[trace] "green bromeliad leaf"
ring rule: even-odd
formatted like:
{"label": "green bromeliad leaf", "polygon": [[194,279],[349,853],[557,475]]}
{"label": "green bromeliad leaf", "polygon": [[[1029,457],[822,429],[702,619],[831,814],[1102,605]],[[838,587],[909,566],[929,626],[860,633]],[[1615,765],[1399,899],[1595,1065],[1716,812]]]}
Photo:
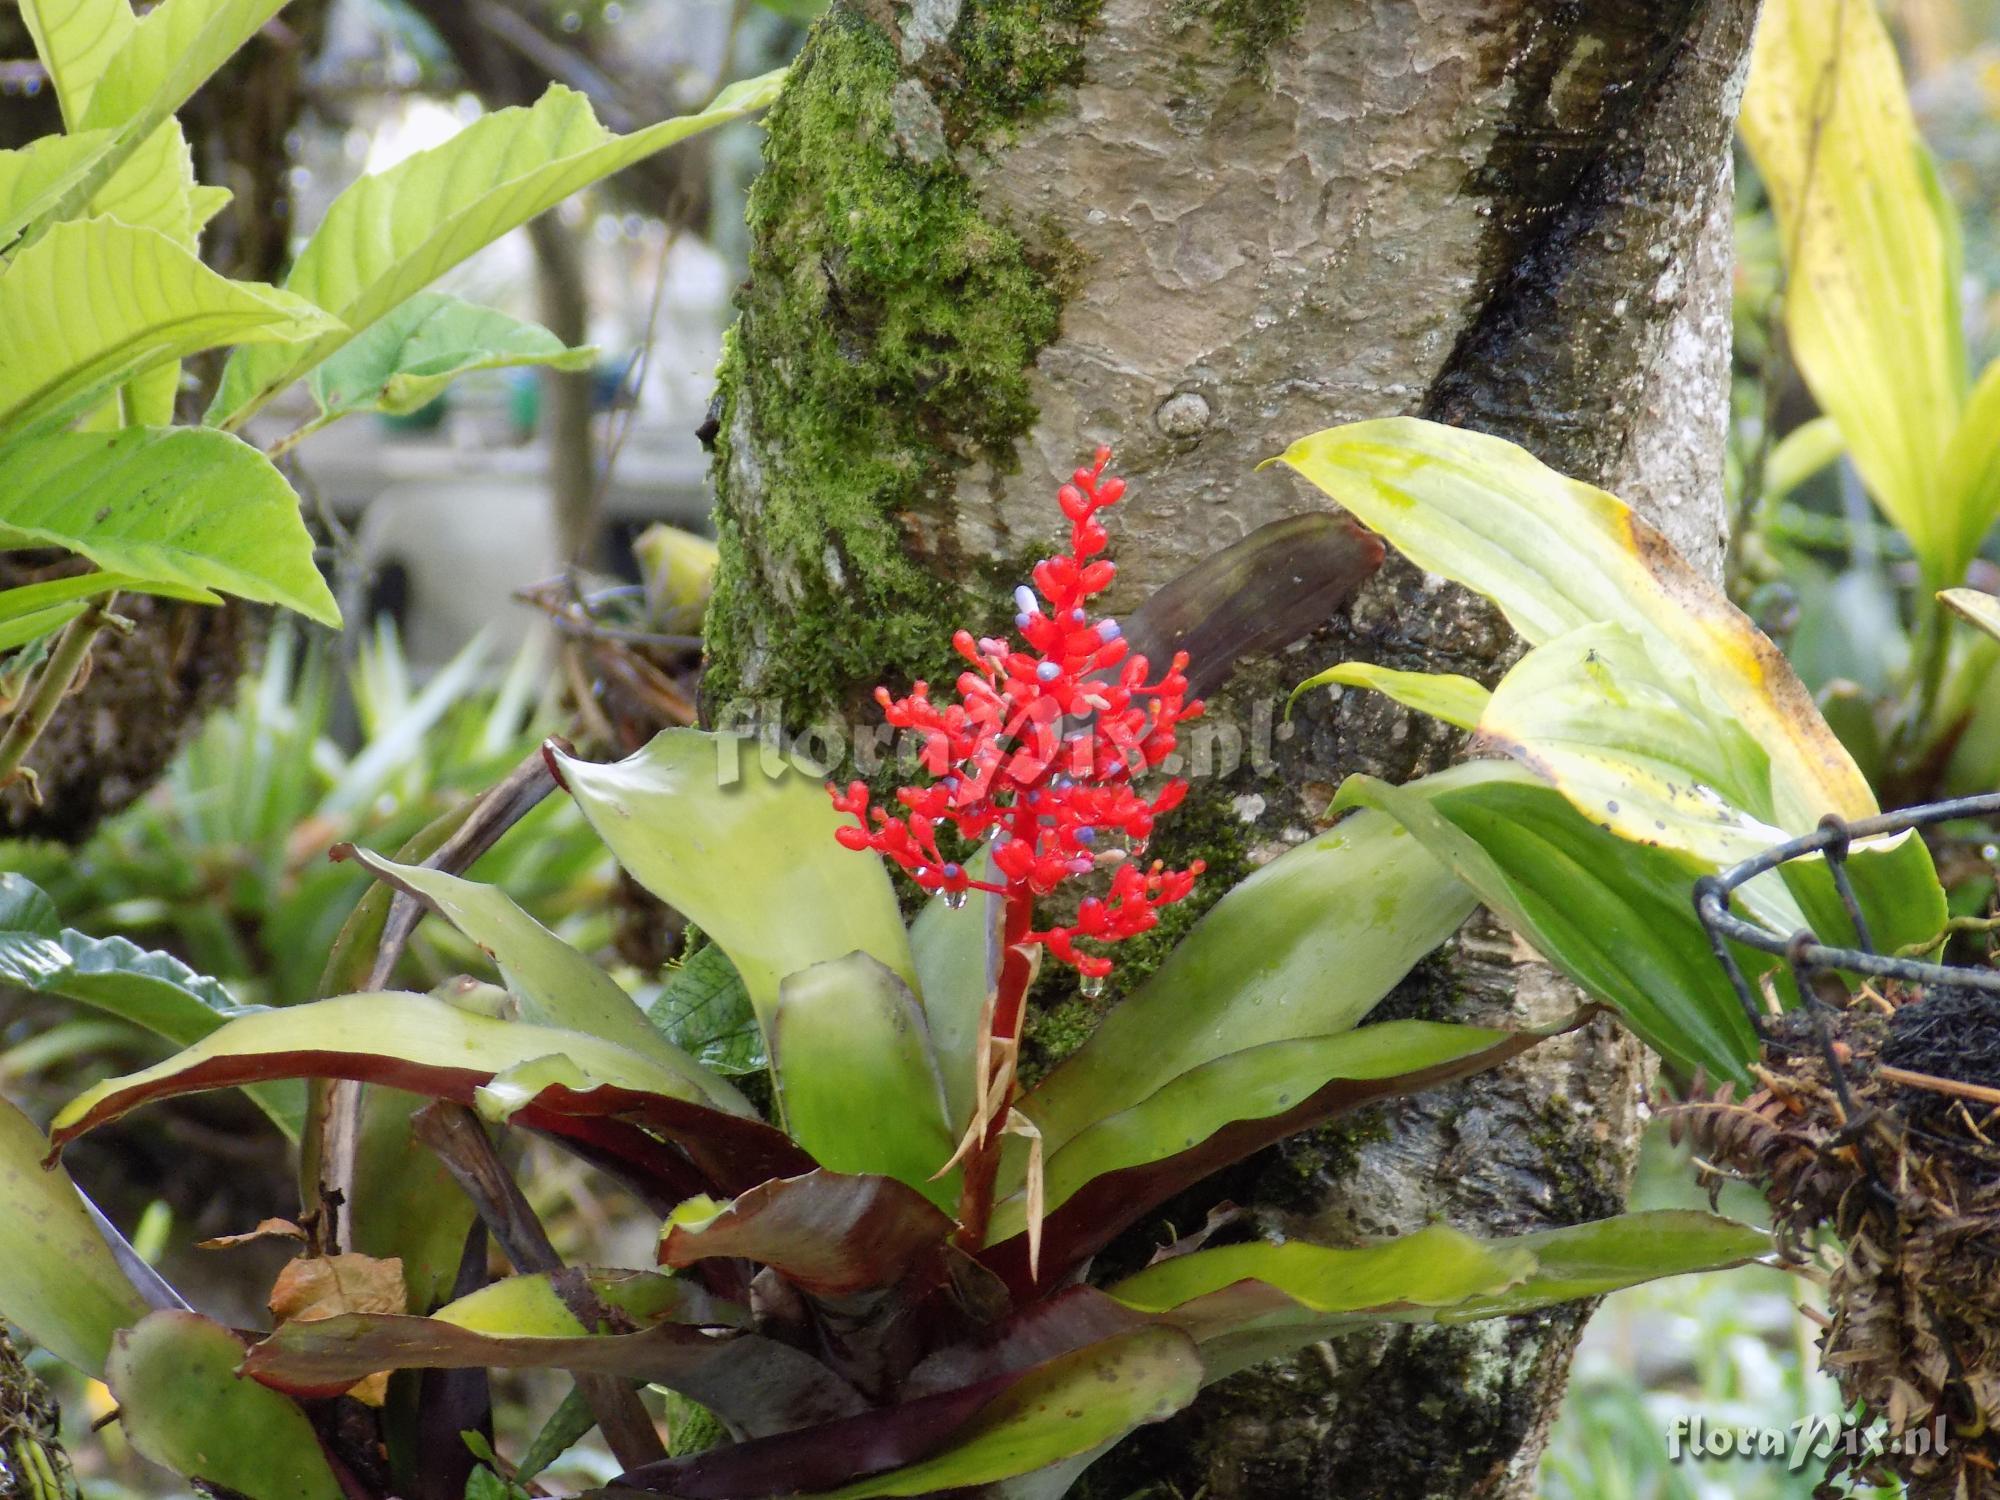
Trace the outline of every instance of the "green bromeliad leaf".
{"label": "green bromeliad leaf", "polygon": [[592,347],[570,348],[544,327],[440,293],[419,293],[359,335],[314,371],[308,384],[322,412],[320,423],[365,410],[405,415],[431,402],[457,377],[475,371],[538,365],[564,370],[589,369],[597,353]]}
{"label": "green bromeliad leaf", "polygon": [[424,995],[387,993],[353,995],[240,1016],[157,1066],[100,1083],[72,1100],[52,1121],[52,1135],[64,1141],[153,1100],[237,1084],[247,1077],[345,1076],[469,1096],[475,1086],[525,1066],[554,1061],[568,1063],[566,1074],[580,1089],[604,1085],[708,1107],[705,1096],[685,1078],[630,1051],[583,1033],[485,1017]]}
{"label": "green bromeliad leaf", "polygon": [[1202,1364],[1191,1341],[1174,1329],[1154,1326],[1097,1342],[1048,1362],[994,1400],[956,1436],[947,1450],[931,1458],[825,1493],[821,1500],[870,1500],[874,1497],[926,1495],[993,1484],[1041,1470],[1098,1449],[1137,1427],[1166,1418],[1192,1401],[1202,1382]]}
{"label": "green bromeliad leaf", "polygon": [[1358,687],[1378,691],[1398,703],[1463,729],[1473,729],[1491,698],[1490,691],[1476,681],[1453,674],[1400,671],[1362,662],[1342,662],[1301,682],[1288,698],[1287,712],[1298,698],[1314,688],[1333,685]]}
{"label": "green bromeliad leaf", "polygon": [[[1400,1092],[1413,1092],[1432,1075],[1504,1050],[1517,1034],[1483,1028],[1419,1021],[1390,1021],[1327,1036],[1290,1039],[1245,1047],[1181,1074],[1142,1101],[1090,1125],[1049,1154],[1043,1171],[1046,1212],[1052,1214],[1099,1177],[1173,1159],[1237,1122],[1282,1117],[1339,1079],[1364,1085],[1407,1080]],[[1026,1191],[1017,1186],[994,1207],[987,1239],[996,1243],[1026,1230]],[[1033,1093],[1023,1103],[1023,1113],[1034,1121],[1039,1113]],[[1358,1090],[1366,1097],[1381,1097],[1383,1089]]]}
{"label": "green bromeliad leaf", "polygon": [[118,1404],[121,1428],[139,1454],[177,1474],[259,1500],[344,1500],[345,1491],[330,1469],[310,1420],[293,1400],[236,1372],[246,1356],[243,1344],[226,1328],[189,1311],[156,1312],[118,1336],[105,1378]]}
{"label": "green bromeliad leaf", "polygon": [[[910,941],[924,1009],[947,1100],[947,1114],[954,1133],[962,1133],[972,1118],[976,1100],[979,1043],[988,1005],[996,996],[1003,948],[1004,899],[994,893],[972,889],[955,905],[941,894],[932,897],[910,926]],[[967,865],[967,874],[977,880],[993,881],[989,848],[982,848]]]}
{"label": "green bromeliad leaf", "polygon": [[1210,1381],[1362,1322],[1461,1322],[1521,1313],[1663,1277],[1739,1265],[1771,1250],[1769,1233],[1729,1220],[1695,1212],[1667,1211],[1636,1214],[1486,1242],[1441,1225],[1387,1241],[1346,1249],[1297,1240],[1202,1250],[1161,1262],[1110,1288],[1111,1297],[1188,1333],[1199,1344]]}
{"label": "green bromeliad leaf", "polygon": [[0,351],[0,433],[13,436],[56,427],[138,373],[188,354],[227,344],[312,338],[339,326],[321,310],[287,291],[220,277],[167,235],[107,218],[59,223],[0,270],[0,321],[10,332]]}
{"label": "green bromeliad leaf", "polygon": [[56,432],[0,448],[0,548],[59,546],[80,553],[104,569],[182,596],[210,589],[293,609],[320,623],[338,627],[340,612],[313,560],[312,544],[289,486],[264,455],[231,435],[196,429],[131,428],[110,432]]}
{"label": "green bromeliad leaf", "polygon": [[627,991],[595,964],[518,906],[504,891],[423,866],[401,864],[355,848],[352,856],[377,876],[420,900],[492,957],[521,1006],[522,1018],[532,1024],[580,1031],[636,1052],[653,1064],[680,1076],[716,1108],[747,1116],[754,1112],[736,1089],[710,1073],[655,1029]]}
{"label": "green bromeliad leaf", "polygon": [[954,1139],[947,1126],[943,1090],[922,1009],[903,980],[877,960],[860,952],[791,973],[782,983],[769,1029],[773,1070],[786,1129],[830,1171],[849,1174],[880,1174],[898,1179],[946,1208],[956,1204],[957,1176],[932,1180],[953,1154]]}
{"label": "green bromeliad leaf", "polygon": [[344,344],[475,251],[592,183],[693,135],[756,112],[774,100],[785,75],[782,70],[726,88],[706,110],[617,136],[603,129],[583,95],[554,86],[533,107],[501,109],[484,117],[444,144],[409,158],[384,172],[362,178],[339,195],[295,261],[286,288],[333,313],[346,327],[288,349],[241,350],[231,358],[207,419],[235,429],[277,392],[335,354]]}
{"label": "green bromeliad leaf", "polygon": [[1424,956],[1458,928],[1477,900],[1440,859],[1390,817],[1351,818],[1264,866],[1221,899],[1135,994],[1112,1010],[1086,1044],[1025,1097],[1022,1107],[1036,1122],[1051,1156],[1091,1124],[1138,1104],[1181,1075],[1221,1057],[1266,1043],[1332,1035],[1352,1027]]}
{"label": "green bromeliad leaf", "polygon": [[0,1279],[0,1319],[13,1324],[67,1363],[92,1376],[101,1375],[115,1333],[147,1315],[147,1303],[120,1268],[66,1172],[42,1168],[49,1141],[12,1103],[0,1098],[0,1263],[7,1271]]}
{"label": "green bromeliad leaf", "polygon": [[[1747,1080],[1747,1064],[1758,1053],[1755,1035],[1695,916],[1691,892],[1699,868],[1678,852],[1631,842],[1605,830],[1523,767],[1504,761],[1476,761],[1397,787],[1361,775],[1349,778],[1335,804],[1380,810],[1399,821],[1538,951],[1597,999],[1615,1008],[1628,1025],[1683,1075],[1704,1067],[1711,1077]],[[1773,961],[1744,955],[1744,968],[1754,976]]]}
{"label": "green bromeliad leaf", "polygon": [[1618,498],[1551,470],[1505,440],[1410,418],[1393,418],[1332,428],[1294,443],[1281,459],[1354,513],[1418,566],[1462,584],[1494,601],[1528,644],[1539,646],[1580,627],[1612,623],[1636,635],[1661,671],[1696,681],[1770,758],[1773,824],[1793,831],[1809,829],[1827,812],[1853,818],[1876,811],[1872,792],[1780,652],[1723,594]]}
{"label": "green bromeliad leaf", "polygon": [[749,736],[669,729],[622,762],[598,764],[555,753],[560,773],[580,809],[628,872],[644,886],[688,917],[728,955],[743,979],[768,1040],[781,981],[786,976],[857,951],[877,959],[907,985],[915,981],[909,943],[892,886],[879,856],[840,847],[833,835],[844,820],[831,806],[819,776],[788,761],[765,762],[765,747]]}

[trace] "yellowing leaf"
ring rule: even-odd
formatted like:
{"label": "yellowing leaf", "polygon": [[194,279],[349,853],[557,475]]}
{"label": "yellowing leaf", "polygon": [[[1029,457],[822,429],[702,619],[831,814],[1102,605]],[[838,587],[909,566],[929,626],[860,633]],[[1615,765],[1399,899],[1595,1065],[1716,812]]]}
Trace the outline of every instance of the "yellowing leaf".
{"label": "yellowing leaf", "polygon": [[1941,592],[1938,597],[1949,608],[1987,634],[2000,640],[2000,598],[1982,591],[1968,588],[1956,588]]}
{"label": "yellowing leaf", "polygon": [[1479,744],[1509,753],[1558,789],[1589,819],[1634,842],[1677,848],[1717,867],[1752,857],[1785,837],[1786,831],[1770,824],[1769,759],[1738,725],[1709,707],[1692,679],[1660,670],[1635,634],[1615,624],[1577,628],[1531,651],[1503,678],[1479,724]]}
{"label": "yellowing leaf", "polygon": [[1893,45],[1871,0],[1767,0],[1757,35],[1741,127],[1774,204],[1787,262],[1784,314],[1791,352],[1821,408],[1837,422],[1861,476],[1883,511],[1907,533],[1934,583],[1956,583],[1969,559],[1955,498],[1942,482],[1946,446],[1958,424],[1966,377],[1957,288],[1957,227],[1940,192],[1907,99]]}
{"label": "yellowing leaf", "polygon": [[1694,677],[1770,756],[1775,824],[1807,829],[1828,812],[1856,818],[1876,811],[1872,791],[1777,648],[1663,537],[1614,496],[1551,470],[1508,441],[1410,418],[1395,418],[1331,428],[1293,443],[1282,459],[1421,566],[1493,599],[1522,637],[1535,646],[1582,626],[1613,622],[1633,632],[1660,667]]}

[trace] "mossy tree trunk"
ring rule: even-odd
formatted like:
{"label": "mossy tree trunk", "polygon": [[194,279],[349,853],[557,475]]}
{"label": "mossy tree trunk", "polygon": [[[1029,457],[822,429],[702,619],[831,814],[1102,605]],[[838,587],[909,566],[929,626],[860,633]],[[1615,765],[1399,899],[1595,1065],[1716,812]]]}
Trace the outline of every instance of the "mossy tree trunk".
{"label": "mossy tree trunk", "polygon": [[[949,673],[949,629],[1000,625],[1012,587],[1057,538],[1052,486],[1092,446],[1113,442],[1133,487],[1114,528],[1122,606],[1262,522],[1325,502],[1282,472],[1254,467],[1296,437],[1338,422],[1410,411],[1498,433],[1636,503],[1703,567],[1719,565],[1729,323],[1730,137],[1755,0],[835,0],[770,121],[765,170],[751,193],[752,266],[721,372],[716,441],[723,569],[710,620],[709,714],[851,727],[874,684]],[[1323,1348],[1219,1385],[1177,1422],[1147,1430],[1086,1477],[1090,1495],[1333,1496],[1526,1495],[1582,1318],[1570,1311],[1460,1331],[1396,1330]],[[1483,1232],[1520,1230],[1615,1212],[1629,1182],[1643,1060],[1606,1026],[1538,1050],[1517,1067],[1267,1154],[1219,1186],[1272,1228],[1335,1240],[1407,1230],[1438,1217]],[[1449,762],[1459,737],[1368,695],[1320,696],[1285,731],[1273,710],[1292,681],[1341,656],[1494,679],[1517,649],[1497,615],[1463,593],[1395,564],[1304,648],[1240,670],[1213,715],[1242,762],[1204,777],[1158,851],[1209,858],[1211,899],[1237,874],[1310,835],[1341,776],[1358,769],[1402,779]],[[1545,1020],[1574,997],[1489,921],[1477,919],[1384,1008],[1464,1019]],[[1050,992],[1029,1050],[1041,1066],[1074,1045],[1115,990],[1096,1002]],[[1176,1205],[1183,1228],[1207,1205]]]}

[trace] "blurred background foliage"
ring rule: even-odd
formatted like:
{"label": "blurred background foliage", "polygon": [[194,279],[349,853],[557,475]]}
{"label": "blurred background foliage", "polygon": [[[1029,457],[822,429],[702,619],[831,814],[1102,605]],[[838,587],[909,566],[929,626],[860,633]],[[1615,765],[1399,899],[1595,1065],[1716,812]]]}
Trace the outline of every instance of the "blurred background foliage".
{"label": "blurred background foliage", "polygon": [[[627,178],[494,247],[460,272],[457,285],[603,351],[595,373],[471,379],[430,412],[292,455],[354,628],[345,641],[293,628],[266,634],[238,693],[207,720],[145,727],[182,746],[158,786],[75,844],[14,840],[0,858],[50,893],[69,926],[170,950],[247,1002],[283,1005],[314,996],[322,957],[369,878],[324,856],[345,838],[386,851],[501,776],[549,732],[625,749],[692,713],[703,554],[649,525],[705,526],[705,458],[696,435],[744,252],[742,194],[758,160],[755,130],[743,127]],[[210,257],[237,275],[267,274],[335,190],[554,77],[586,92],[609,125],[670,114],[790,55],[819,4],[800,0],[297,0],[272,46],[246,59],[237,90],[213,90],[190,126],[209,173],[239,194],[209,241]],[[1729,580],[1738,599],[1784,647],[1889,802],[2000,786],[2000,647],[1936,615],[1917,548],[1884,515],[1801,373],[1785,334],[1785,238],[1754,160],[1739,152],[1733,425],[1727,478],[1738,524]],[[1781,1428],[1837,1405],[1832,1382],[1814,1371],[1811,1287],[1773,1272],[1675,1280],[1610,1297],[1591,1324],[1541,1477],[1545,1494],[1567,1500],[1801,1499],[1813,1493],[1814,1465],[1668,1462],[1666,1437],[1676,1417]],[[2000,0],[1883,0],[1913,109],[1963,237],[1954,301],[1971,376],[2000,355]],[[80,1163],[149,1255],[188,1264],[197,1238],[244,1228],[285,1189],[283,1152],[238,1100],[192,1101],[89,1146],[99,1159]],[[670,972],[680,935],[626,887],[565,799],[544,806],[473,870],[575,943],[625,960],[620,975],[646,995]],[[164,1054],[166,1045],[116,1021],[25,996],[0,996],[0,1089],[44,1118],[57,1098]],[[597,1236],[630,1216],[618,1196],[551,1155],[531,1177],[546,1221]],[[48,96],[10,11],[0,15],[0,135],[12,142],[44,127]],[[423,926],[401,981],[421,989],[486,963],[437,923]],[[1698,1197],[1686,1158],[1650,1139],[1635,1208],[1687,1205]],[[152,1476],[116,1455],[82,1480],[90,1495],[157,1493]],[[1986,912],[1995,890],[1990,856],[1949,874],[1958,912]],[[247,1181],[189,1178],[179,1143],[194,1139]],[[1960,582],[2000,593],[2000,547],[1990,535]],[[59,1387],[74,1432],[104,1413],[102,1393]],[[1946,643],[1943,681],[1919,716],[1930,631]],[[508,1396],[542,1413],[561,1390],[521,1381]],[[557,1483],[597,1480],[587,1445]],[[557,568],[579,535],[591,567]],[[1749,1193],[1723,1210],[1761,1220]]]}

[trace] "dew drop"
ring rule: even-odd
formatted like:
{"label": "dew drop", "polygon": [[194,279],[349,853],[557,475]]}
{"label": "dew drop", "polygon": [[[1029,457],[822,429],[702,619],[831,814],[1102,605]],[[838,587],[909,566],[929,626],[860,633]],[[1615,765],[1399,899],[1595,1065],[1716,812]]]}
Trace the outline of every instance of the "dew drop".
{"label": "dew drop", "polygon": [[961,889],[947,891],[944,895],[944,901],[947,908],[954,911],[962,909],[966,906],[968,899],[968,891]]}
{"label": "dew drop", "polygon": [[1101,995],[1105,987],[1105,980],[1103,976],[1097,975],[1082,975],[1079,979],[1079,991],[1086,998],[1095,998]]}

